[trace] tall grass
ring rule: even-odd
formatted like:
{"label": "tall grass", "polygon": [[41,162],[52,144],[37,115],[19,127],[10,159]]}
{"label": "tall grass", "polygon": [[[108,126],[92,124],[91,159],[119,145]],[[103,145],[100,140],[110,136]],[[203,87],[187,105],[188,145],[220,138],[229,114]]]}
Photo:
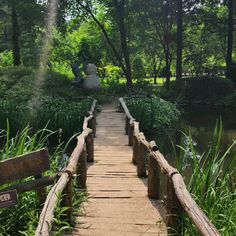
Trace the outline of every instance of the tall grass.
{"label": "tall grass", "polygon": [[[198,154],[190,132],[188,136],[184,134],[185,146],[180,146],[181,152],[178,158],[177,163],[178,168],[184,173],[184,169],[191,159],[191,166],[190,170],[192,174],[188,184],[188,187],[190,192],[196,201],[223,236],[229,236],[236,235],[236,189],[235,158],[230,157],[229,154],[236,142],[235,140],[224,153],[221,144],[223,131],[222,122],[217,122],[212,138],[207,151],[202,154]],[[184,221],[184,230],[183,235],[200,235],[190,221],[187,216]]]}

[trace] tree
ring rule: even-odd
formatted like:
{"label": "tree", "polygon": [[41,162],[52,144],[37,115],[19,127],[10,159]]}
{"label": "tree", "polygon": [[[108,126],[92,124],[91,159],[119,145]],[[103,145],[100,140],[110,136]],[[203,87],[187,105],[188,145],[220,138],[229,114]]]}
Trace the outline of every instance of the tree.
{"label": "tree", "polygon": [[228,37],[227,48],[227,52],[226,61],[227,67],[231,66],[232,62],[232,58],[233,44],[233,20],[234,22],[233,15],[233,0],[228,0],[228,5],[227,3],[228,9]]}
{"label": "tree", "polygon": [[13,62],[15,66],[20,65],[21,63],[20,49],[19,42],[20,33],[19,32],[18,18],[16,8],[16,2],[13,0],[8,3],[10,4],[9,7],[11,8],[11,12],[12,28],[12,40],[13,58]]}
{"label": "tree", "polygon": [[183,9],[182,0],[178,0],[178,6],[177,23],[177,52],[176,69],[176,80],[180,80],[182,77],[182,60],[183,42]]}
{"label": "tree", "polygon": [[125,0],[120,1],[116,0],[113,1],[113,4],[104,2],[103,4],[104,4],[108,7],[110,7],[113,11],[117,12],[117,15],[112,16],[118,26],[118,29],[120,33],[120,44],[121,52],[123,53],[120,53],[118,48],[117,47],[113,42],[107,31],[106,27],[104,26],[102,22],[100,22],[98,18],[94,12],[94,8],[92,6],[92,2],[87,2],[85,3],[84,1],[76,0],[77,4],[89,14],[99,27],[101,30],[108,44],[112,50],[114,54],[114,55],[123,71],[125,75],[127,82],[127,86],[131,86],[132,84],[132,76],[130,58],[126,27],[126,21],[125,19],[127,14],[126,9]]}

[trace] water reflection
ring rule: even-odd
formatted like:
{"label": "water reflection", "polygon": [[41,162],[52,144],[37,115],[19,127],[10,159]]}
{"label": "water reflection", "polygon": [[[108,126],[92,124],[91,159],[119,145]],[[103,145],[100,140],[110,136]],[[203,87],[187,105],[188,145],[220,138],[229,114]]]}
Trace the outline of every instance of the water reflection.
{"label": "water reflection", "polygon": [[[175,157],[173,151],[173,146],[171,145],[171,141],[176,145],[183,144],[181,141],[183,137],[183,132],[188,135],[190,130],[194,145],[197,151],[201,154],[209,149],[209,143],[212,139],[213,132],[217,121],[217,119],[222,119],[223,125],[223,131],[224,129],[222,140],[222,152],[226,151],[227,149],[232,143],[236,138],[236,109],[219,109],[210,107],[193,106],[189,107],[185,107],[181,121],[175,128],[167,134],[159,134],[154,137],[159,146],[161,151],[164,153],[169,162],[175,166]],[[229,156],[231,157],[235,156],[236,152],[236,145],[232,150]]]}

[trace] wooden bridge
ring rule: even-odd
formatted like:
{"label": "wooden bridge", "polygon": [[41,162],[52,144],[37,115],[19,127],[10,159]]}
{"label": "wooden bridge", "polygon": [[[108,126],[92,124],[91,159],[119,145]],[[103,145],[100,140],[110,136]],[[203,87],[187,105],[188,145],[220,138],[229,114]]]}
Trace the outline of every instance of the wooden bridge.
{"label": "wooden bridge", "polygon": [[[122,114],[114,104],[104,105],[96,120],[94,113],[96,102],[94,102],[88,117],[84,120],[83,132],[78,138],[78,144],[71,156],[69,163],[67,167],[49,193],[41,214],[36,233],[36,235],[48,236],[52,230],[53,218],[54,211],[57,204],[58,193],[64,191],[64,204],[68,206],[67,214],[69,219],[71,217],[72,207],[72,182],[75,172],[79,175],[78,185],[80,186],[81,190],[86,188],[89,195],[88,201],[83,205],[82,210],[77,219],[78,223],[68,235],[95,236],[151,236],[157,235],[162,236],[170,234],[178,236],[181,232],[181,223],[183,211],[185,211],[191,219],[201,235],[208,236],[219,236],[220,234],[200,208],[196,204],[187,190],[183,181],[182,177],[176,169],[170,166],[158,149],[154,141],[148,143],[143,133],[139,129],[139,125],[130,114],[123,98],[120,98],[120,107],[124,112]],[[167,196],[165,203],[160,197],[160,175],[161,171],[167,178]]]}

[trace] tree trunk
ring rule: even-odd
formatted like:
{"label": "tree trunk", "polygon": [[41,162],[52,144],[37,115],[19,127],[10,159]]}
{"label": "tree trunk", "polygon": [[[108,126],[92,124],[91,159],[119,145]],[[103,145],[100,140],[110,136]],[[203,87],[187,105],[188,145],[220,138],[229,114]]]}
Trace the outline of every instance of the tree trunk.
{"label": "tree trunk", "polygon": [[178,80],[182,79],[182,59],[183,41],[183,17],[182,0],[178,0],[178,7],[177,24],[177,53],[176,70],[176,80]]}
{"label": "tree trunk", "polygon": [[153,69],[154,75],[154,84],[157,84],[157,71],[156,62],[154,65],[154,71]]}
{"label": "tree trunk", "polygon": [[166,54],[166,87],[168,91],[170,88],[170,76],[171,78],[170,73],[170,66],[171,68],[169,57],[169,49],[168,52]]}
{"label": "tree trunk", "polygon": [[226,62],[228,68],[232,63],[232,58],[233,42],[233,0],[228,0],[228,34],[227,51],[227,55]]}
{"label": "tree trunk", "polygon": [[12,16],[12,38],[13,56],[13,62],[15,66],[16,66],[21,64],[20,54],[19,39],[19,35],[18,22],[17,15],[14,2],[13,2],[11,6]]}
{"label": "tree trunk", "polygon": [[118,18],[118,22],[120,34],[121,46],[125,62],[126,67],[125,74],[127,81],[127,86],[132,86],[132,75],[131,66],[129,49],[127,36],[127,32],[125,22],[125,0],[117,1],[119,0],[114,0],[116,9],[117,9]]}

